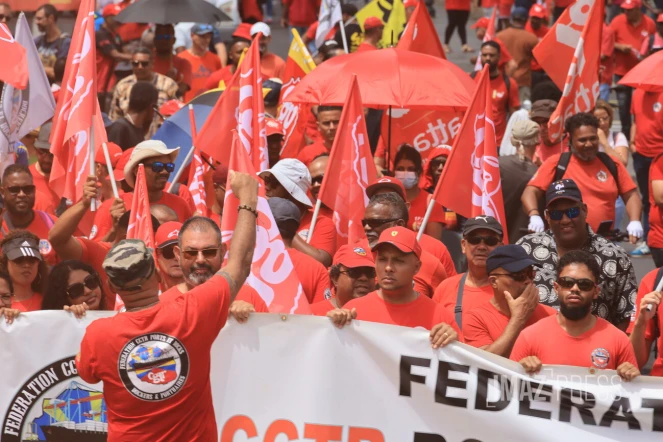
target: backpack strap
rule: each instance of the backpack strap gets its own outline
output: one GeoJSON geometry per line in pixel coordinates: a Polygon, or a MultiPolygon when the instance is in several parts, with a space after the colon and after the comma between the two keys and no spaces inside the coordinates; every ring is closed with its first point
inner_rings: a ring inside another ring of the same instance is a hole
{"type": "Polygon", "coordinates": [[[456,304],[454,310],[456,322],[460,330],[462,330],[462,302],[464,290],[465,280],[466,282],[467,273],[463,273],[463,274],[460,280],[458,289],[457,294],[456,304]]]}
{"type": "Polygon", "coordinates": [[[619,186],[618,171],[617,166],[615,162],[607,153],[603,152],[597,152],[597,156],[606,167],[613,177],[617,186],[619,192],[619,186]]]}
{"type": "Polygon", "coordinates": [[[507,115],[509,114],[510,106],[509,107],[510,99],[510,94],[511,88],[510,77],[506,75],[507,74],[503,71],[502,70],[503,80],[505,84],[507,99],[505,103],[506,111],[507,115]]]}
{"type": "Polygon", "coordinates": [[[49,231],[55,223],[52,219],[50,215],[45,212],[37,210],[35,210],[35,212],[42,220],[46,225],[49,231]]]}
{"type": "Polygon", "coordinates": [[[555,174],[552,182],[560,181],[564,175],[570,161],[571,156],[571,152],[565,152],[560,155],[555,171],[555,174]]]}

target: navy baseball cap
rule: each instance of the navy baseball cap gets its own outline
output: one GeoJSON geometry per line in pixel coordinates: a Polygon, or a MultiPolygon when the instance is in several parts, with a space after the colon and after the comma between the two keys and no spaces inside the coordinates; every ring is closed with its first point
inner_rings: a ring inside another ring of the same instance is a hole
{"type": "Polygon", "coordinates": [[[546,206],[548,206],[554,201],[561,199],[568,199],[579,202],[583,202],[581,192],[574,180],[570,179],[564,179],[551,183],[549,186],[546,193],[546,206]]]}
{"type": "Polygon", "coordinates": [[[518,7],[513,8],[511,15],[512,18],[515,19],[527,20],[529,13],[527,8],[520,6],[516,6],[518,7]]]}
{"type": "Polygon", "coordinates": [[[536,266],[537,262],[531,259],[523,247],[519,245],[504,245],[496,247],[493,251],[490,252],[486,261],[486,269],[489,274],[497,268],[502,268],[511,273],[517,273],[531,266],[536,266]]]}
{"type": "Polygon", "coordinates": [[[195,24],[191,29],[191,33],[194,34],[199,35],[203,35],[214,32],[214,27],[210,24],[198,23],[200,24],[195,24]]]}

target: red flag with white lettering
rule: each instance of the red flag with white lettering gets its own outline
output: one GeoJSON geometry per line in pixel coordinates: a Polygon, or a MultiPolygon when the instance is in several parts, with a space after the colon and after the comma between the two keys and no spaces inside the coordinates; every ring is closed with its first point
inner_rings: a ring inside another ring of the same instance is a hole
{"type": "Polygon", "coordinates": [[[552,28],[533,50],[536,59],[550,77],[564,93],[549,121],[548,129],[551,140],[560,139],[564,133],[565,120],[576,113],[592,111],[599,96],[599,79],[600,57],[604,12],[604,5],[603,1],[579,0],[566,9],[552,28]]]}
{"type": "MultiPolygon", "coordinates": [[[[94,0],[83,0],[79,9],[70,47],[63,81],[55,113],[51,137],[51,151],[54,156],[50,179],[50,183],[55,193],[72,201],[78,201],[82,195],[83,184],[89,172],[91,127],[95,118],[100,118],[100,114],[95,85],[96,79],[96,54],[94,24],[94,0]]],[[[94,123],[95,131],[95,145],[98,149],[106,132],[99,132],[99,123],[94,123]]]]}
{"type": "Polygon", "coordinates": [[[3,55],[3,60],[0,64],[0,80],[14,87],[22,90],[26,88],[29,77],[26,49],[16,41],[7,27],[4,23],[0,23],[0,51],[3,55]]]}
{"type": "Polygon", "coordinates": [[[206,171],[204,164],[200,155],[201,154],[195,151],[192,157],[188,182],[189,190],[194,203],[197,214],[203,216],[207,216],[208,210],[206,199],[207,199],[206,189],[204,179],[204,175],[206,171]]]}
{"type": "Polygon", "coordinates": [[[352,81],[343,109],[330,155],[328,164],[318,197],[325,205],[333,210],[333,219],[337,232],[337,245],[350,244],[355,244],[366,238],[362,223],[364,212],[368,202],[365,189],[376,180],[376,173],[368,140],[364,113],[357,81],[355,76],[352,81]]]}
{"type": "Polygon", "coordinates": [[[427,8],[423,1],[419,1],[397,45],[397,49],[403,49],[447,59],[434,25],[427,8]]]}
{"type": "Polygon", "coordinates": [[[140,163],[136,175],[133,199],[132,198],[131,212],[127,229],[126,238],[131,239],[139,239],[145,242],[146,246],[153,249],[155,245],[153,227],[151,218],[149,198],[145,177],[144,165],[140,163]]]}
{"type": "MultiPolygon", "coordinates": [[[[303,291],[298,277],[283,241],[266,199],[264,186],[260,184],[257,209],[259,213],[256,230],[256,243],[250,275],[247,279],[247,283],[257,291],[268,306],[270,312],[285,313],[310,314],[310,309],[308,301],[303,291]]],[[[231,191],[230,176],[226,186],[223,215],[221,221],[222,241],[229,247],[237,220],[237,208],[240,202],[231,191]]],[[[256,172],[246,150],[241,145],[237,133],[233,131],[233,139],[229,170],[241,172],[255,176],[256,172]]]]}
{"type": "Polygon", "coordinates": [[[481,72],[475,94],[463,120],[461,127],[434,193],[434,198],[437,203],[466,217],[489,215],[497,219],[504,229],[506,242],[506,224],[496,143],[488,65],[481,72]]]}

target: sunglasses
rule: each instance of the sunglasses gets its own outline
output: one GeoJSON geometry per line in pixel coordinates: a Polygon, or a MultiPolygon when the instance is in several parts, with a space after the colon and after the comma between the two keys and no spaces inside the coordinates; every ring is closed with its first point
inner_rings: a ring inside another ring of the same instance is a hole
{"type": "Polygon", "coordinates": [[[174,37],[170,34],[157,34],[154,36],[154,40],[170,40],[174,37]]]}
{"type": "Polygon", "coordinates": [[[311,181],[312,185],[317,184],[321,184],[323,180],[324,176],[325,175],[319,175],[321,176],[312,177],[311,181]]]}
{"type": "Polygon", "coordinates": [[[187,259],[191,260],[192,259],[196,259],[201,252],[205,259],[210,259],[216,257],[219,252],[219,248],[206,248],[208,249],[194,250],[186,250],[182,251],[183,256],[187,259]]]}
{"type": "Polygon", "coordinates": [[[594,281],[585,278],[581,279],[577,279],[569,277],[562,277],[557,280],[558,285],[564,289],[571,289],[577,284],[578,288],[582,291],[590,291],[596,287],[596,283],[594,281]]]}
{"type": "Polygon", "coordinates": [[[146,67],[151,63],[148,61],[132,61],[132,65],[135,67],[141,66],[142,67],[146,67]]]}
{"type": "Polygon", "coordinates": [[[168,173],[172,173],[175,169],[175,164],[171,162],[166,163],[160,162],[154,162],[149,164],[145,164],[145,167],[150,167],[153,173],[159,173],[161,172],[165,169],[168,173]]]}
{"type": "Polygon", "coordinates": [[[376,275],[375,269],[368,267],[358,267],[356,268],[349,268],[344,271],[340,271],[340,273],[348,275],[351,279],[359,279],[363,274],[369,279],[375,279],[376,275]]]}
{"type": "Polygon", "coordinates": [[[83,282],[76,283],[69,286],[66,292],[68,296],[72,299],[76,299],[84,295],[85,291],[85,287],[91,290],[98,288],[100,284],[99,279],[96,274],[90,274],[85,278],[83,282]]]}
{"type": "Polygon", "coordinates": [[[574,219],[579,216],[581,211],[580,207],[572,207],[565,210],[548,210],[548,215],[552,221],[561,221],[565,213],[569,219],[574,219]]]}
{"type": "Polygon", "coordinates": [[[489,276],[505,276],[510,278],[517,282],[523,282],[528,279],[532,279],[534,273],[532,269],[527,269],[517,273],[493,273],[489,276]]]}
{"type": "Polygon", "coordinates": [[[8,22],[10,21],[12,17],[9,15],[0,14],[0,22],[8,22]]]}
{"type": "Polygon", "coordinates": [[[362,222],[362,226],[368,226],[372,229],[376,229],[388,223],[395,222],[399,220],[399,218],[395,218],[397,219],[363,219],[362,222]]]}
{"type": "Polygon", "coordinates": [[[160,248],[158,248],[159,252],[164,259],[170,260],[175,258],[175,255],[174,250],[175,244],[173,244],[160,248]]]}
{"type": "Polygon", "coordinates": [[[472,245],[477,245],[482,242],[486,245],[490,247],[496,246],[500,241],[500,239],[494,236],[483,236],[476,235],[465,238],[468,243],[472,245]]]}
{"type": "Polygon", "coordinates": [[[13,195],[17,195],[21,192],[22,192],[26,195],[32,195],[35,193],[36,187],[35,185],[27,185],[25,186],[10,186],[6,188],[9,193],[13,195]]]}

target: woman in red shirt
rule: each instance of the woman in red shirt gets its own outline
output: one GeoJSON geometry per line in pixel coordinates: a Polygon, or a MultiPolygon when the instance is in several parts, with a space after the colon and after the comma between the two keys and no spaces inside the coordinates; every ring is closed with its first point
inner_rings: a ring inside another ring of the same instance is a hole
{"type": "Polygon", "coordinates": [[[48,265],[44,262],[39,247],[51,247],[50,244],[42,244],[37,236],[30,232],[23,230],[13,230],[6,235],[0,244],[2,251],[0,258],[0,270],[9,274],[13,288],[13,295],[12,308],[17,309],[22,312],[41,310],[43,297],[48,275],[48,265]]]}
{"type": "Polygon", "coordinates": [[[444,49],[447,53],[452,52],[449,47],[449,43],[455,29],[458,29],[458,34],[461,40],[463,52],[473,52],[474,50],[467,43],[466,25],[470,14],[470,0],[446,0],[445,5],[448,20],[448,24],[445,32],[444,49]]]}

